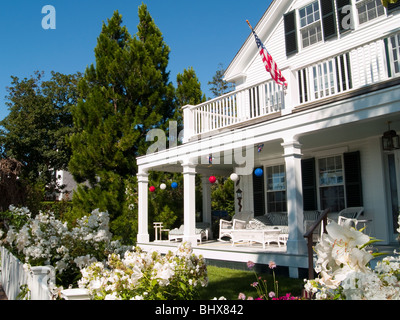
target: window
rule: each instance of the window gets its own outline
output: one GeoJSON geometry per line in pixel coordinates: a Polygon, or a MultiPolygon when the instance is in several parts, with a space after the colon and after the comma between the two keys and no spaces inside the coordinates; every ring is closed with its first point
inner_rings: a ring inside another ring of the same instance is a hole
{"type": "Polygon", "coordinates": [[[316,1],[311,4],[299,10],[300,20],[300,31],[303,49],[311,45],[322,41],[322,36],[321,23],[319,3],[320,2],[316,1]]]}
{"type": "Polygon", "coordinates": [[[382,4],[381,0],[357,0],[357,4],[356,5],[358,13],[359,23],[360,24],[361,24],[365,23],[385,14],[385,10],[382,4]]]}
{"type": "Polygon", "coordinates": [[[399,75],[400,71],[400,33],[396,35],[391,37],[390,38],[391,48],[392,52],[393,62],[394,73],[399,75]]]}
{"type": "Polygon", "coordinates": [[[268,213],[273,212],[287,212],[286,193],[286,174],[284,165],[273,166],[267,167],[267,173],[266,177],[267,181],[267,209],[268,213]]]}
{"type": "Polygon", "coordinates": [[[342,156],[331,156],[333,157],[322,158],[318,160],[319,178],[319,183],[320,205],[321,209],[327,208],[331,208],[331,212],[338,212],[345,208],[344,172],[342,156]]]}

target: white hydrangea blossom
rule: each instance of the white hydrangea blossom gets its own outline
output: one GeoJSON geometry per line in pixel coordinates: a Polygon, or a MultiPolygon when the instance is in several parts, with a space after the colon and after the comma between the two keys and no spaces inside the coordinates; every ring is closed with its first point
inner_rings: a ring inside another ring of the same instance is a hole
{"type": "Polygon", "coordinates": [[[46,265],[53,264],[58,274],[74,266],[80,269],[85,267],[98,260],[93,256],[99,248],[106,248],[108,252],[115,252],[124,251],[128,248],[122,246],[118,241],[111,241],[112,235],[109,230],[109,216],[107,212],[100,212],[97,208],[89,215],[82,218],[77,221],[77,226],[71,230],[68,228],[67,223],[56,219],[52,212],[39,212],[33,220],[31,214],[27,208],[18,208],[10,205],[9,209],[12,214],[19,216],[26,216],[27,222],[18,231],[14,226],[10,226],[4,241],[12,250],[14,247],[17,253],[25,257],[25,262],[35,265],[46,265]],[[82,247],[90,249],[76,250],[82,247]],[[85,250],[90,252],[86,252],[82,255],[85,250]]]}
{"type": "Polygon", "coordinates": [[[192,297],[196,289],[201,286],[206,286],[208,282],[206,265],[203,257],[195,257],[189,244],[182,244],[175,253],[170,252],[164,256],[155,251],[143,252],[139,247],[132,251],[127,251],[122,258],[116,254],[110,255],[108,261],[108,269],[104,264],[97,262],[81,270],[82,277],[79,283],[79,287],[88,289],[93,299],[112,300],[144,300],[184,298],[188,299],[192,297]]]}

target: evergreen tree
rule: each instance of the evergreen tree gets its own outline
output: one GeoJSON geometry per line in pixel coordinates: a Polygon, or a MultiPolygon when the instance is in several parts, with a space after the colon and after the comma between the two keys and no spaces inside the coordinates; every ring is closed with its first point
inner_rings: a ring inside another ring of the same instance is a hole
{"type": "Polygon", "coordinates": [[[126,191],[133,188],[137,171],[136,157],[145,154],[149,144],[145,140],[147,132],[152,128],[165,126],[174,109],[173,103],[174,91],[173,85],[168,82],[167,64],[170,50],[163,40],[162,34],[153,21],[145,5],[140,5],[139,10],[139,23],[137,36],[131,36],[126,27],[122,25],[122,16],[116,11],[103,27],[95,49],[95,64],[88,67],[79,87],[82,96],[73,112],[76,133],[69,138],[73,152],[69,166],[70,171],[78,182],[83,183],[73,195],[74,213],[78,216],[96,208],[110,212],[112,232],[118,237],[128,242],[134,241],[137,225],[137,210],[133,196],[128,204],[126,191]]]}
{"type": "Polygon", "coordinates": [[[184,70],[182,74],[177,74],[176,104],[178,108],[175,110],[175,114],[174,118],[178,123],[178,131],[183,130],[183,121],[182,110],[181,108],[187,105],[197,105],[201,103],[206,101],[206,96],[202,93],[201,89],[201,85],[195,72],[192,66],[189,68],[184,70]]]}
{"type": "Polygon", "coordinates": [[[177,102],[178,106],[182,107],[186,105],[196,105],[206,101],[206,97],[201,90],[201,85],[195,72],[192,66],[188,69],[185,69],[182,74],[177,74],[177,87],[176,92],[177,102]]]}
{"type": "Polygon", "coordinates": [[[223,76],[225,71],[222,64],[220,63],[217,70],[215,76],[214,74],[212,81],[207,82],[209,83],[207,84],[211,86],[210,89],[214,96],[214,97],[218,97],[223,95],[233,90],[234,89],[233,84],[231,84],[227,82],[223,79],[223,76]]]}

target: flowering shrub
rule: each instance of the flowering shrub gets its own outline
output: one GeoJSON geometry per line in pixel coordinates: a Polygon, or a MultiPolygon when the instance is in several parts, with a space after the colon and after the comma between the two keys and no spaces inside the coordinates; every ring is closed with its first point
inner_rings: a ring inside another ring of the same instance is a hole
{"type": "Polygon", "coordinates": [[[121,252],[124,248],[117,242],[110,241],[112,236],[109,230],[109,218],[108,214],[95,209],[91,214],[80,219],[76,223],[76,227],[71,229],[64,223],[54,217],[53,212],[41,212],[32,219],[31,214],[28,209],[11,206],[9,207],[10,224],[6,234],[3,230],[0,235],[1,243],[11,251],[14,255],[27,264],[32,266],[51,265],[55,267],[57,274],[57,283],[66,286],[73,283],[80,274],[79,269],[90,264],[95,261],[102,261],[112,252],[121,252]]]}
{"type": "Polygon", "coordinates": [[[368,264],[376,256],[366,250],[367,245],[377,241],[347,225],[341,226],[332,221],[327,227],[327,234],[324,234],[320,242],[316,245],[315,250],[317,254],[317,258],[315,270],[319,273],[319,278],[312,280],[308,280],[305,285],[305,290],[317,299],[345,299],[349,300],[368,299],[400,299],[400,257],[388,257],[378,262],[376,268],[372,270],[368,264]]]}
{"type": "Polygon", "coordinates": [[[93,300],[191,300],[198,296],[198,289],[207,285],[208,281],[206,265],[204,259],[193,254],[190,244],[183,243],[175,253],[170,252],[164,256],[157,252],[143,252],[139,247],[132,251],[126,251],[122,259],[118,254],[111,254],[108,258],[107,268],[103,263],[97,262],[92,264],[88,267],[81,270],[82,274],[82,278],[79,282],[79,287],[88,289],[93,300]]]}

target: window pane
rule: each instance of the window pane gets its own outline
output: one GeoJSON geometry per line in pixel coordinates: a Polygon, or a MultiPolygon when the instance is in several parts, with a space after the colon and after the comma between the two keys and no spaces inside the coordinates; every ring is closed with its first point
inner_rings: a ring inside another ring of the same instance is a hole
{"type": "Polygon", "coordinates": [[[267,204],[268,212],[286,212],[287,210],[286,197],[286,191],[280,191],[278,192],[269,192],[267,195],[267,204]]]}
{"type": "Polygon", "coordinates": [[[330,208],[332,213],[333,212],[338,212],[344,209],[345,208],[344,187],[342,186],[335,186],[331,187],[326,187],[320,188],[320,197],[321,209],[324,210],[328,208],[330,208]]]}
{"type": "Polygon", "coordinates": [[[359,21],[360,24],[370,21],[376,18],[385,14],[385,10],[381,2],[381,0],[366,0],[362,1],[357,1],[357,6],[359,21]]]}
{"type": "Polygon", "coordinates": [[[286,174],[284,165],[278,165],[276,166],[271,166],[266,168],[267,176],[266,174],[267,184],[267,212],[287,212],[286,195],[286,174]]]}
{"type": "Polygon", "coordinates": [[[393,62],[394,70],[395,74],[396,74],[400,73],[400,58],[399,60],[400,54],[400,34],[396,35],[398,36],[393,36],[390,38],[390,42],[392,49],[393,62]]]}
{"type": "Polygon", "coordinates": [[[344,183],[343,172],[342,160],[341,156],[334,156],[336,157],[331,157],[319,159],[319,177],[320,187],[323,187],[335,185],[342,184],[344,183]]]}
{"type": "Polygon", "coordinates": [[[321,23],[320,18],[319,3],[320,2],[316,1],[311,4],[299,10],[300,16],[300,20],[301,32],[303,48],[307,47],[318,42],[322,41],[321,23]]]}

